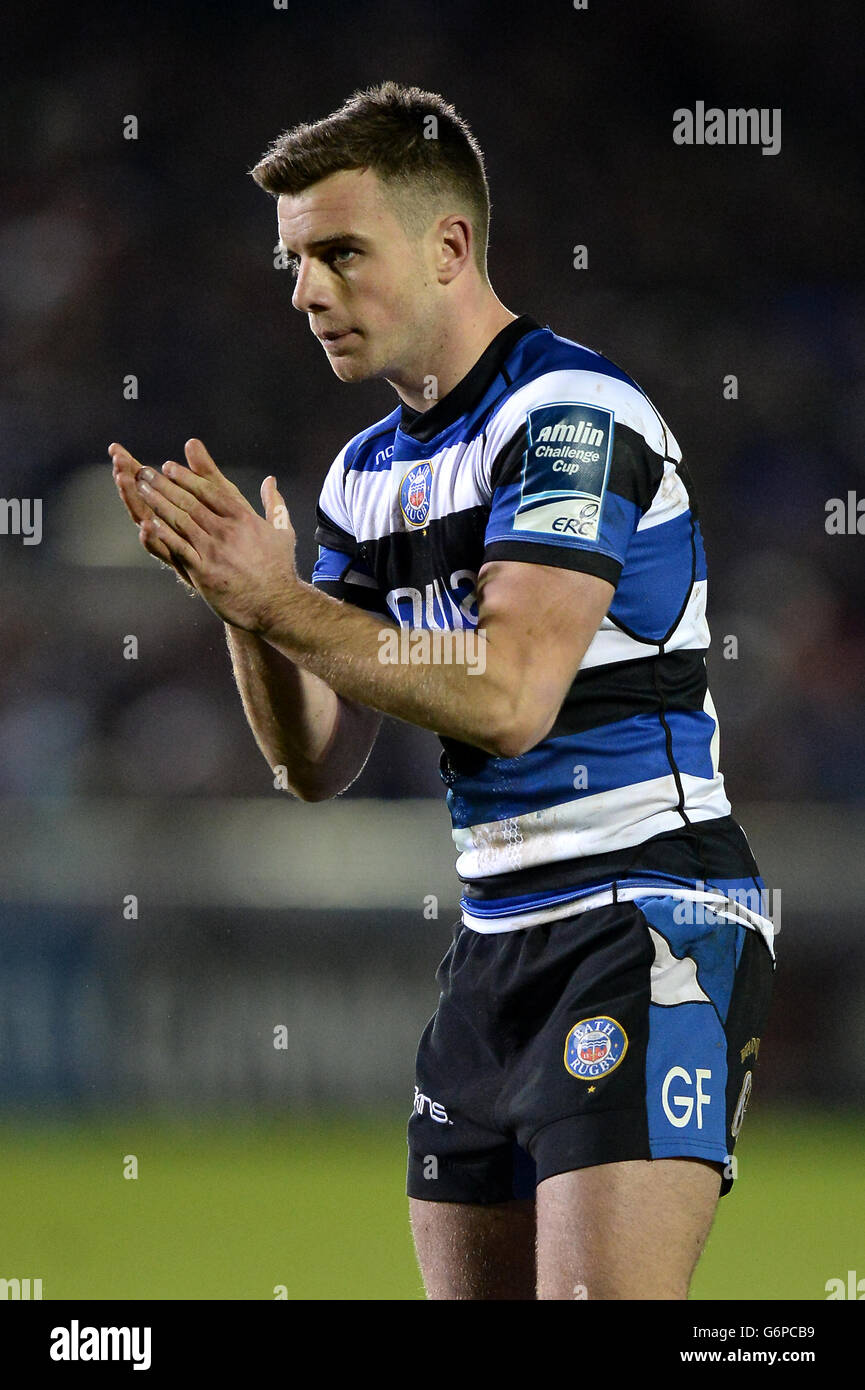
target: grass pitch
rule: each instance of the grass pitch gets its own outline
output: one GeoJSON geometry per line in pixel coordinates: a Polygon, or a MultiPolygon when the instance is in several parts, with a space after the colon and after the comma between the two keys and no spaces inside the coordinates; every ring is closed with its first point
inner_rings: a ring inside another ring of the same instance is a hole
{"type": "MultiPolygon", "coordinates": [[[[189,1120],[139,1116],[43,1123],[7,1116],[0,1120],[0,1278],[42,1278],[43,1299],[273,1300],[283,1285],[289,1300],[414,1300],[424,1296],[412,1249],[404,1191],[405,1117],[389,1115],[356,1119],[297,1115],[288,1120],[235,1115],[189,1120]]],[[[691,1291],[693,1300],[824,1300],[826,1281],[856,1269],[865,1278],[865,1237],[860,1220],[864,1187],[860,1114],[776,1113],[749,1115],[738,1150],[738,1178],[733,1192],[723,1200],[691,1291]]]]}

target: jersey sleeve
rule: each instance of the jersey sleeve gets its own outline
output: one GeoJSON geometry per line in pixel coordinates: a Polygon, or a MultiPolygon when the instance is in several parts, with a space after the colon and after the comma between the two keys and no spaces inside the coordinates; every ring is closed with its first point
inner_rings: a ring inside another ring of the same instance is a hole
{"type": "Polygon", "coordinates": [[[678,448],[651,403],[633,384],[592,372],[554,372],[515,393],[493,420],[487,436],[490,512],[485,534],[484,560],[507,559],[567,568],[595,574],[617,587],[633,535],[661,485],[670,448],[678,448]]]}
{"type": "Polygon", "coordinates": [[[365,610],[393,619],[371,570],[362,555],[362,547],[354,535],[345,497],[346,448],[334,460],[327,475],[316,509],[316,528],[314,537],[318,545],[318,556],[311,575],[311,582],[327,594],[365,610]]]}

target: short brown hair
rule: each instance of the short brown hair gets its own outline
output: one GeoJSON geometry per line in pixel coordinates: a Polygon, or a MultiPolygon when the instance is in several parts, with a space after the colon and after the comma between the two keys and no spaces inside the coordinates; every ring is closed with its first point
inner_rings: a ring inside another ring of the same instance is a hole
{"type": "Polygon", "coordinates": [[[344,170],[370,168],[395,197],[398,216],[408,231],[419,236],[436,212],[447,208],[468,214],[475,236],[474,260],[479,270],[485,277],[490,208],[488,187],[482,152],[469,126],[439,94],[390,81],[354,92],[336,111],[312,124],[303,123],[279,135],[250,174],[261,187],[275,196],[299,193],[325,177],[344,170]]]}

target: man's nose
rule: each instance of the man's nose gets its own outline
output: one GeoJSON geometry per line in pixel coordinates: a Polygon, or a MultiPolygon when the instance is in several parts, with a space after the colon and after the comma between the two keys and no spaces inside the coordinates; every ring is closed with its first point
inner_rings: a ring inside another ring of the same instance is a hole
{"type": "Polygon", "coordinates": [[[292,298],[293,307],[304,313],[327,309],[328,305],[327,295],[321,270],[310,261],[302,262],[298,274],[292,298]]]}

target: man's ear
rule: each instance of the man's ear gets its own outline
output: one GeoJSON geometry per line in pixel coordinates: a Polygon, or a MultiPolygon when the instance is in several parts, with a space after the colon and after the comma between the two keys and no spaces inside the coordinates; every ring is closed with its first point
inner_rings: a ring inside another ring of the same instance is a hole
{"type": "Polygon", "coordinates": [[[462,214],[451,214],[441,219],[437,230],[439,254],[437,267],[439,283],[446,284],[454,280],[472,260],[473,252],[474,231],[470,220],[462,214]]]}

